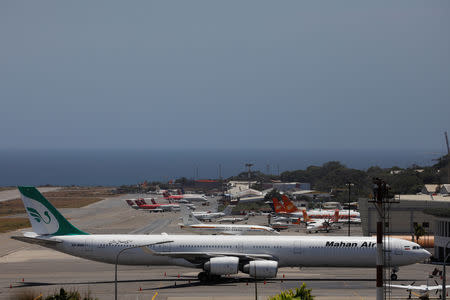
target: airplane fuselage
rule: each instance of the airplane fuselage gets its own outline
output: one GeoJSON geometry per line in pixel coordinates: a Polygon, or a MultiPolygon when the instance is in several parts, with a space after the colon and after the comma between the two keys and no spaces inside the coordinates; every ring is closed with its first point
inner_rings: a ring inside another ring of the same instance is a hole
{"type": "MultiPolygon", "coordinates": [[[[167,243],[147,247],[159,253],[179,252],[200,253],[220,253],[233,257],[233,253],[248,254],[267,254],[277,258],[279,267],[376,267],[376,239],[369,237],[339,237],[335,236],[325,237],[269,236],[209,236],[187,235],[69,235],[51,237],[50,238],[61,242],[50,248],[75,256],[105,263],[115,263],[117,254],[125,248],[136,247],[163,241],[172,241],[167,243]]],[[[172,265],[199,268],[203,267],[183,258],[173,258],[164,255],[152,254],[141,248],[133,248],[122,252],[118,260],[119,264],[132,265],[172,265]]],[[[391,266],[399,266],[412,264],[428,258],[429,253],[411,242],[394,238],[389,242],[391,253],[391,266]]]]}

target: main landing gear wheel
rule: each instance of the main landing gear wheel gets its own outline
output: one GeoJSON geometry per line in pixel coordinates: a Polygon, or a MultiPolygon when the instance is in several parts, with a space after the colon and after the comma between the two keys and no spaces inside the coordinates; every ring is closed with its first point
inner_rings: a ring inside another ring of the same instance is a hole
{"type": "Polygon", "coordinates": [[[214,275],[210,274],[207,272],[201,272],[198,274],[198,278],[201,283],[205,283],[216,282],[220,280],[221,276],[219,275],[214,275]]]}
{"type": "Polygon", "coordinates": [[[208,282],[208,274],[205,272],[201,272],[198,274],[198,278],[201,283],[204,283],[208,282]]]}

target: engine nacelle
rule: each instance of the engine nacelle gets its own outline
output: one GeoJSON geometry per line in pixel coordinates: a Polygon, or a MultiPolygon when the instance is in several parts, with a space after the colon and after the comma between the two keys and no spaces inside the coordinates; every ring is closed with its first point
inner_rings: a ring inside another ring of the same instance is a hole
{"type": "Polygon", "coordinates": [[[221,275],[234,274],[238,273],[239,259],[238,257],[214,257],[210,259],[210,261],[205,263],[203,268],[211,274],[216,275],[221,275]]]}
{"type": "Polygon", "coordinates": [[[244,265],[242,270],[245,274],[246,273],[255,278],[272,278],[276,277],[278,269],[278,262],[276,261],[265,260],[261,260],[259,261],[250,261],[249,264],[244,265]]]}

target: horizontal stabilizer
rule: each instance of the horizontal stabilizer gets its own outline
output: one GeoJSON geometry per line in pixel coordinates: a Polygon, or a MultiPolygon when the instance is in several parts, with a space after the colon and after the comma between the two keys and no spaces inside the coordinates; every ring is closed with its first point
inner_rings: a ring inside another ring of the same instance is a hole
{"type": "Polygon", "coordinates": [[[52,240],[40,238],[33,237],[19,236],[11,236],[11,238],[16,240],[32,244],[35,244],[47,247],[55,246],[58,244],[62,243],[62,241],[52,239],[52,240]]]}

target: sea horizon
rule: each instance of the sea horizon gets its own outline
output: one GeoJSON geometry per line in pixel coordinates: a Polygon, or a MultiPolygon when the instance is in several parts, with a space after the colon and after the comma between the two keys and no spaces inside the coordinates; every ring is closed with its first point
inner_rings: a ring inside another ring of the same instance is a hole
{"type": "Polygon", "coordinates": [[[351,150],[274,149],[229,149],[225,150],[211,149],[192,149],[188,150],[168,149],[107,149],[75,149],[71,150],[65,149],[11,150],[0,150],[0,186],[33,185],[68,185],[91,186],[97,185],[112,186],[137,183],[145,180],[152,181],[166,181],[182,177],[199,179],[224,178],[236,175],[246,170],[245,163],[254,163],[252,170],[258,170],[264,173],[277,174],[286,171],[304,169],[312,165],[319,166],[329,161],[338,161],[350,168],[365,170],[372,166],[387,168],[395,166],[405,168],[413,165],[426,166],[434,164],[433,160],[443,155],[440,151],[428,150],[351,150]]]}

